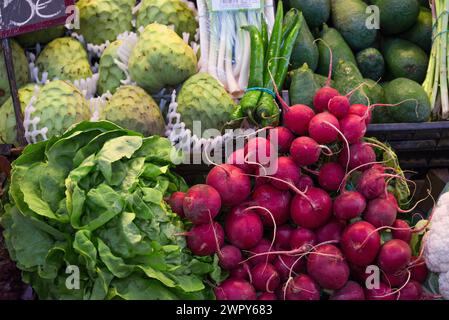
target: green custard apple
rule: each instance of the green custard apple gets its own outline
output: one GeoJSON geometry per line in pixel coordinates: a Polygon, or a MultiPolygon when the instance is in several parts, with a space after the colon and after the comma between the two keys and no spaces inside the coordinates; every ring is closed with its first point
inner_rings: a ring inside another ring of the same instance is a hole
{"type": "MultiPolygon", "coordinates": [[[[16,134],[17,124],[15,116],[12,98],[10,97],[0,108],[0,144],[5,144],[18,145],[16,134]]],[[[23,113],[33,95],[36,84],[27,84],[18,90],[19,99],[22,111],[23,113]]]]}
{"type": "Polygon", "coordinates": [[[222,130],[224,126],[230,119],[231,114],[236,105],[234,101],[221,84],[213,77],[206,73],[198,73],[187,80],[183,85],[177,97],[178,106],[176,111],[181,114],[181,119],[185,124],[187,129],[193,130],[193,121],[201,121],[201,130],[214,129],[222,130]]]}
{"type": "Polygon", "coordinates": [[[87,53],[82,44],[74,38],[68,37],[56,39],[49,43],[39,55],[37,59],[36,64],[39,69],[40,73],[46,71],[50,80],[55,79],[72,81],[88,78],[92,76],[92,71],[89,62],[87,53]]]}
{"type": "Polygon", "coordinates": [[[135,4],[135,0],[81,0],[76,3],[79,10],[80,24],[80,29],[76,31],[81,34],[87,42],[98,45],[110,41],[116,40],[117,36],[123,32],[132,30],[132,21],[133,19],[132,10],[135,4]]]}
{"type": "MultiPolygon", "coordinates": [[[[15,75],[15,79],[18,87],[25,85],[29,80],[29,67],[27,58],[24,51],[20,45],[16,41],[12,40],[11,45],[15,75]]],[[[10,97],[10,90],[6,67],[3,57],[3,51],[0,45],[0,106],[10,97]]]]}
{"type": "Polygon", "coordinates": [[[117,52],[124,41],[118,40],[109,45],[104,51],[100,59],[99,66],[99,71],[98,92],[100,95],[105,93],[109,91],[113,95],[117,89],[117,88],[121,86],[121,80],[126,79],[126,74],[115,62],[118,58],[117,52]]]}
{"type": "Polygon", "coordinates": [[[154,23],[147,26],[140,35],[138,41],[131,54],[128,65],[130,75],[133,81],[150,93],[157,93],[163,88],[169,86],[176,86],[197,72],[197,58],[192,48],[185,43],[173,30],[164,25],[154,23]]]}
{"type": "Polygon", "coordinates": [[[165,124],[164,119],[158,106],[151,96],[147,94],[145,90],[137,86],[121,86],[108,102],[102,112],[102,118],[115,123],[127,129],[142,133],[144,136],[159,135],[163,136],[165,128],[165,124]]]}
{"type": "Polygon", "coordinates": [[[55,39],[63,36],[65,31],[64,26],[57,26],[51,28],[39,30],[33,32],[20,35],[16,38],[20,45],[27,48],[29,47],[33,47],[37,44],[46,44],[55,39]]]}
{"type": "Polygon", "coordinates": [[[176,33],[182,37],[183,33],[190,33],[190,39],[194,39],[198,25],[196,18],[196,11],[190,8],[187,3],[181,0],[143,0],[137,14],[137,28],[142,26],[144,27],[151,23],[158,23],[166,25],[173,25],[176,33]]]}

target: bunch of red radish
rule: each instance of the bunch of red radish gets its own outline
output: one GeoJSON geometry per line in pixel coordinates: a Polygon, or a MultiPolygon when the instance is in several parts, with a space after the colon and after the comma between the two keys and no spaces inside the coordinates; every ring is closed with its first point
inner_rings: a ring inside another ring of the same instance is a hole
{"type": "Polygon", "coordinates": [[[412,300],[425,298],[421,284],[427,278],[427,269],[421,256],[413,256],[410,244],[412,233],[419,231],[397,217],[401,211],[393,194],[388,192],[389,181],[400,178],[393,169],[376,162],[375,145],[363,141],[370,115],[370,107],[363,105],[351,105],[347,96],[342,96],[334,89],[327,86],[317,92],[313,103],[316,112],[306,105],[283,106],[283,127],[270,128],[268,139],[260,137],[250,138],[243,149],[235,151],[224,165],[216,165],[208,174],[206,184],[193,186],[187,193],[175,193],[169,200],[172,210],[195,224],[187,236],[188,248],[198,256],[217,254],[221,268],[229,271],[229,278],[215,288],[216,299],[237,300],[271,300],[276,299],[299,300],[318,300],[324,296],[334,300],[393,299],[412,300]],[[372,271],[367,272],[367,266],[378,266],[379,279],[374,279],[369,287],[366,282],[372,271]],[[268,158],[276,162],[277,171],[269,176],[265,174],[268,164],[260,160],[268,158]],[[213,220],[221,211],[224,218],[223,226],[213,220]],[[352,191],[347,189],[349,178],[355,186],[352,191]],[[390,240],[383,240],[382,233],[390,235],[390,240]],[[337,145],[339,152],[332,152],[337,145]]]}

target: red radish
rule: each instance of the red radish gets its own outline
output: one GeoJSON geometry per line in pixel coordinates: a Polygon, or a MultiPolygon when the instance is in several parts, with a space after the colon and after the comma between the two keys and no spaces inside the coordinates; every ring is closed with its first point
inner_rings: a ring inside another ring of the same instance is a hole
{"type": "Polygon", "coordinates": [[[392,229],[392,235],[394,239],[398,239],[402,240],[407,243],[410,243],[412,236],[412,231],[407,221],[399,219],[398,219],[393,223],[392,227],[396,229],[392,229]]]}
{"type": "Polygon", "coordinates": [[[301,195],[295,195],[291,203],[290,212],[292,220],[298,225],[304,228],[313,229],[320,227],[328,221],[332,213],[332,201],[328,193],[321,189],[312,187],[314,188],[309,188],[305,194],[310,199],[307,199],[301,195]]]}
{"type": "Polygon", "coordinates": [[[421,284],[416,281],[412,280],[409,282],[399,291],[398,296],[398,300],[420,300],[422,296],[423,292],[423,290],[421,284]]]}
{"type": "Polygon", "coordinates": [[[184,218],[183,203],[185,197],[185,193],[183,192],[174,192],[167,201],[173,212],[175,213],[182,218],[184,218]]]}
{"type": "Polygon", "coordinates": [[[238,267],[240,262],[242,261],[242,255],[240,249],[234,246],[230,245],[226,245],[220,249],[220,251],[218,255],[219,257],[219,264],[223,269],[228,270],[232,270],[238,267]]]}
{"type": "Polygon", "coordinates": [[[372,166],[366,164],[376,162],[376,155],[372,147],[368,144],[363,142],[359,142],[354,144],[350,146],[349,151],[350,158],[348,163],[348,151],[345,146],[339,156],[339,163],[345,168],[348,164],[348,169],[351,170],[356,168],[360,171],[364,171],[370,168],[372,166]]]}
{"type": "Polygon", "coordinates": [[[365,296],[363,288],[356,282],[352,281],[348,281],[342,288],[338,290],[333,292],[330,298],[330,300],[342,300],[346,301],[355,300],[365,300],[365,296]]]}
{"type": "Polygon", "coordinates": [[[285,191],[279,190],[273,186],[266,184],[258,187],[253,191],[252,196],[253,203],[257,206],[261,207],[266,208],[266,210],[260,209],[254,209],[260,216],[264,225],[268,227],[273,227],[273,220],[268,211],[272,214],[277,225],[281,225],[286,223],[289,217],[289,208],[291,197],[290,191],[285,191]]]}
{"type": "Polygon", "coordinates": [[[307,262],[307,270],[309,275],[322,287],[326,289],[332,289],[334,290],[342,288],[346,283],[348,281],[350,272],[348,264],[346,263],[342,253],[336,246],[329,244],[326,244],[317,246],[315,250],[309,254],[307,262]]]}
{"type": "Polygon", "coordinates": [[[303,228],[296,228],[292,233],[290,239],[290,245],[291,249],[301,249],[305,252],[309,250],[317,243],[317,239],[315,234],[313,231],[303,228]]]}
{"type": "Polygon", "coordinates": [[[309,124],[309,136],[319,144],[326,144],[331,143],[336,141],[338,136],[338,130],[340,130],[340,125],[337,118],[328,112],[324,112],[318,114],[313,117],[309,124]]]}
{"type": "Polygon", "coordinates": [[[236,268],[232,270],[231,270],[229,278],[239,279],[246,280],[250,280],[250,268],[249,264],[245,262],[246,263],[238,264],[240,265],[236,268]]]}
{"type": "Polygon", "coordinates": [[[393,239],[383,244],[380,250],[378,258],[378,263],[380,268],[387,273],[392,274],[404,269],[410,263],[412,254],[410,246],[405,242],[401,240],[397,239],[393,239]]]}
{"type": "Polygon", "coordinates": [[[382,282],[380,282],[378,288],[366,289],[365,288],[365,292],[366,300],[394,300],[396,299],[396,295],[392,293],[391,287],[382,282]]]}
{"type": "Polygon", "coordinates": [[[226,162],[228,164],[234,165],[244,171],[245,173],[250,174],[254,171],[252,166],[248,164],[245,160],[245,152],[244,147],[233,152],[228,158],[226,162]]]}
{"type": "Polygon", "coordinates": [[[258,264],[251,269],[252,283],[256,289],[262,291],[273,292],[279,287],[280,283],[280,277],[273,265],[263,262],[258,264]]]}
{"type": "Polygon", "coordinates": [[[374,261],[380,249],[381,239],[379,234],[373,225],[364,221],[358,221],[347,227],[343,233],[341,241],[341,247],[344,254],[348,261],[358,266],[366,266],[374,261]]]}
{"type": "Polygon", "coordinates": [[[344,136],[349,143],[352,144],[358,143],[365,135],[367,128],[363,118],[353,114],[349,114],[340,120],[339,125],[344,136]]]}
{"type": "Polygon", "coordinates": [[[256,292],[253,286],[248,282],[244,280],[240,279],[228,279],[223,281],[220,285],[214,289],[215,297],[216,295],[217,300],[257,300],[256,292]]]}
{"type": "MultiPolygon", "coordinates": [[[[295,186],[298,182],[300,177],[300,170],[296,165],[292,158],[283,156],[278,158],[277,163],[277,169],[273,177],[287,182],[295,186]]],[[[286,183],[273,179],[269,179],[272,185],[281,190],[289,190],[291,187],[286,183]]]]}
{"type": "Polygon", "coordinates": [[[377,198],[381,196],[385,192],[386,186],[385,178],[380,171],[381,170],[378,166],[373,166],[373,167],[363,172],[358,182],[357,189],[365,198],[369,200],[377,198]]]}
{"type": "Polygon", "coordinates": [[[345,223],[341,221],[337,220],[333,220],[328,223],[320,228],[316,231],[317,241],[317,243],[320,243],[330,241],[335,241],[340,242],[343,231],[345,227],[345,223]]]}
{"type": "Polygon", "coordinates": [[[283,117],[283,125],[297,135],[303,135],[307,134],[309,123],[315,115],[314,111],[309,107],[305,105],[299,104],[290,107],[284,110],[283,117]]]}
{"type": "MultiPolygon", "coordinates": [[[[262,137],[256,137],[249,140],[245,146],[244,151],[245,149],[245,156],[247,161],[251,163],[256,163],[264,165],[269,165],[271,158],[271,156],[277,154],[276,150],[274,148],[268,140],[262,137]]],[[[258,165],[251,165],[255,167],[258,165]]]]}
{"type": "Polygon", "coordinates": [[[281,153],[286,153],[290,150],[290,146],[295,137],[294,135],[288,128],[279,126],[281,127],[270,129],[268,138],[271,144],[273,144],[272,137],[273,139],[273,135],[277,135],[277,141],[278,151],[281,153]]]}
{"type": "Polygon", "coordinates": [[[216,222],[209,224],[205,224],[193,227],[189,232],[187,238],[187,245],[194,255],[202,256],[206,256],[211,255],[218,251],[219,247],[223,246],[224,240],[224,235],[223,228],[216,222]]]}
{"type": "Polygon", "coordinates": [[[304,267],[305,261],[305,257],[301,258],[297,256],[282,255],[278,255],[274,261],[273,265],[278,272],[280,276],[282,281],[286,281],[291,275],[293,277],[300,273],[304,267]]]}
{"type": "Polygon", "coordinates": [[[329,101],[328,107],[328,111],[332,114],[337,118],[339,119],[343,118],[348,114],[350,107],[350,102],[348,97],[339,95],[334,97],[329,101]]]}
{"type": "Polygon", "coordinates": [[[353,114],[358,116],[365,120],[365,124],[368,126],[371,122],[372,117],[372,113],[369,107],[365,105],[361,104],[353,104],[355,105],[351,105],[349,109],[349,114],[353,114]]]}
{"type": "Polygon", "coordinates": [[[411,261],[412,261],[410,269],[409,269],[411,273],[411,279],[419,282],[422,283],[426,280],[428,275],[428,271],[427,267],[423,258],[421,258],[414,256],[411,261]]]}
{"type": "Polygon", "coordinates": [[[394,206],[395,208],[399,208],[398,202],[397,202],[396,198],[393,193],[389,192],[388,192],[386,196],[385,193],[381,193],[383,194],[379,198],[386,199],[391,202],[394,206]]]}
{"type": "Polygon", "coordinates": [[[300,274],[292,280],[286,283],[282,291],[285,296],[285,300],[320,300],[320,290],[318,286],[314,280],[309,276],[304,274],[300,274]]]}
{"type": "Polygon", "coordinates": [[[408,273],[404,270],[399,270],[401,271],[391,274],[383,272],[382,275],[382,280],[386,283],[390,285],[390,287],[394,287],[398,288],[402,286],[407,282],[408,278],[408,273]]]}
{"type": "Polygon", "coordinates": [[[323,165],[319,172],[318,180],[321,187],[327,191],[336,191],[338,190],[343,179],[345,175],[345,170],[337,163],[330,162],[323,165]]]}
{"type": "Polygon", "coordinates": [[[268,184],[271,182],[269,178],[267,177],[266,170],[264,167],[257,167],[255,171],[256,178],[255,179],[255,187],[262,186],[260,185],[268,184]]]}
{"type": "Polygon", "coordinates": [[[324,87],[318,90],[315,95],[313,100],[313,104],[317,112],[322,112],[326,110],[327,110],[329,103],[331,99],[337,96],[339,96],[339,92],[335,89],[327,85],[327,86],[324,87]]]}
{"type": "Polygon", "coordinates": [[[251,181],[249,176],[245,175],[244,171],[232,165],[224,164],[222,165],[216,166],[211,170],[207,176],[206,181],[207,184],[217,190],[221,197],[222,204],[232,206],[239,204],[246,200],[250,194],[251,190],[251,181]]]}
{"type": "Polygon", "coordinates": [[[377,228],[388,226],[392,226],[396,219],[397,213],[396,209],[391,202],[381,198],[379,198],[369,201],[365,212],[363,216],[365,220],[373,225],[377,228]]]}
{"type": "Polygon", "coordinates": [[[255,246],[263,238],[263,225],[259,216],[253,210],[249,210],[242,206],[233,209],[227,216],[225,224],[225,229],[227,237],[230,243],[241,249],[249,249],[255,246]]]}
{"type": "Polygon", "coordinates": [[[277,227],[275,237],[275,246],[276,250],[289,250],[290,248],[290,240],[292,233],[294,229],[291,226],[287,225],[283,225],[279,227],[277,227]]]}
{"type": "Polygon", "coordinates": [[[257,299],[257,300],[266,301],[277,300],[277,298],[276,294],[272,293],[265,292],[261,294],[260,294],[257,299]]]}
{"type": "Polygon", "coordinates": [[[350,220],[354,218],[358,217],[362,214],[366,207],[366,201],[364,197],[360,193],[356,191],[345,191],[335,198],[333,205],[333,211],[336,218],[344,220],[350,220]]]}
{"type": "Polygon", "coordinates": [[[296,139],[292,142],[290,150],[290,155],[297,165],[302,166],[307,166],[316,163],[319,159],[321,152],[321,148],[316,141],[308,137],[304,136],[296,139]]]}
{"type": "Polygon", "coordinates": [[[315,186],[311,177],[307,175],[301,175],[299,180],[296,186],[299,190],[305,192],[307,189],[308,188],[315,186]]]}
{"type": "MultiPolygon", "coordinates": [[[[270,250],[271,247],[271,242],[266,239],[262,239],[256,246],[250,249],[249,248],[250,253],[249,257],[262,253],[267,253],[273,250],[270,250]]],[[[260,263],[264,263],[267,262],[272,263],[276,257],[274,254],[265,254],[267,255],[263,255],[252,258],[248,261],[251,265],[256,265],[260,263]]]]}
{"type": "Polygon", "coordinates": [[[370,272],[367,272],[367,266],[359,266],[352,264],[354,263],[349,263],[349,265],[351,272],[351,278],[360,282],[361,283],[365,283],[365,282],[367,279],[372,273],[372,271],[368,270],[370,272]]]}
{"type": "Polygon", "coordinates": [[[219,212],[221,208],[221,198],[219,193],[212,187],[208,185],[203,184],[199,184],[190,188],[187,192],[184,199],[183,204],[183,210],[186,218],[196,225],[205,224],[210,222],[219,212]]]}

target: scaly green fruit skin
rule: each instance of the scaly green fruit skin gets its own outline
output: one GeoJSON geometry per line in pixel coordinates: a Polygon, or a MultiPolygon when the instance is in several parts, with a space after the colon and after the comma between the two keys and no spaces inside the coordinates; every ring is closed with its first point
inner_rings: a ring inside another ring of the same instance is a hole
{"type": "MultiPolygon", "coordinates": [[[[27,59],[24,51],[16,41],[12,40],[11,45],[15,75],[16,82],[18,87],[25,85],[29,80],[29,68],[27,59]]],[[[10,97],[10,91],[9,82],[7,74],[6,67],[3,57],[3,51],[0,45],[0,106],[10,97]]]]}
{"type": "Polygon", "coordinates": [[[184,33],[190,33],[190,39],[193,40],[195,36],[198,27],[198,23],[196,20],[196,12],[189,7],[186,3],[181,0],[143,0],[140,8],[137,14],[137,28],[142,26],[144,27],[151,23],[158,23],[166,25],[174,25],[176,34],[182,37],[184,33]]]}
{"type": "MultiPolygon", "coordinates": [[[[91,115],[88,103],[81,92],[73,84],[60,80],[56,80],[48,83],[41,87],[34,105],[35,111],[31,114],[31,118],[37,117],[41,118],[39,124],[37,125],[38,129],[48,128],[47,138],[64,133],[68,129],[73,125],[79,122],[89,120],[91,115]]],[[[38,136],[38,141],[42,140],[42,136],[38,136]]]]}
{"type": "Polygon", "coordinates": [[[101,95],[109,91],[112,95],[116,92],[117,88],[121,86],[121,80],[126,79],[126,75],[124,71],[118,67],[115,61],[118,57],[117,51],[123,43],[121,40],[117,40],[109,45],[105,50],[100,59],[99,70],[98,93],[101,95]]]}
{"type": "MultiPolygon", "coordinates": [[[[0,143],[9,144],[18,146],[19,145],[16,139],[17,130],[16,132],[17,123],[15,116],[12,98],[10,97],[0,108],[0,143]]],[[[18,90],[19,99],[22,111],[23,112],[25,108],[28,104],[34,92],[35,84],[28,84],[18,90]]]]}
{"type": "Polygon", "coordinates": [[[230,119],[231,114],[236,105],[231,97],[217,80],[208,74],[204,73],[198,73],[187,80],[183,85],[177,97],[178,107],[177,112],[181,114],[181,119],[185,124],[187,129],[193,130],[193,121],[201,121],[201,130],[214,129],[222,130],[224,126],[230,119]]]}
{"type": "Polygon", "coordinates": [[[79,10],[80,22],[80,28],[78,31],[88,43],[97,44],[101,44],[107,41],[112,41],[116,40],[117,36],[123,32],[132,30],[132,9],[135,4],[135,0],[81,0],[76,3],[79,10]]]}
{"type": "Polygon", "coordinates": [[[16,38],[20,45],[26,48],[33,47],[37,44],[46,44],[57,38],[62,37],[64,33],[64,26],[57,26],[50,28],[46,29],[42,29],[34,32],[23,34],[16,38]]]}
{"type": "Polygon", "coordinates": [[[140,35],[138,41],[131,54],[128,65],[130,76],[133,81],[150,93],[157,93],[163,88],[169,86],[175,86],[183,82],[197,72],[197,58],[192,48],[187,45],[175,32],[166,26],[154,23],[147,26],[140,35]]]}
{"type": "Polygon", "coordinates": [[[91,77],[92,73],[87,54],[82,44],[74,38],[68,37],[56,39],[49,43],[40,54],[37,59],[36,64],[39,69],[40,73],[47,72],[50,80],[55,79],[73,81],[81,79],[85,79],[91,77]]]}
{"type": "Polygon", "coordinates": [[[158,135],[162,136],[164,134],[165,126],[164,119],[158,106],[151,96],[146,93],[142,88],[135,86],[121,86],[108,102],[102,112],[104,119],[115,123],[127,129],[139,132],[145,136],[158,135]]]}

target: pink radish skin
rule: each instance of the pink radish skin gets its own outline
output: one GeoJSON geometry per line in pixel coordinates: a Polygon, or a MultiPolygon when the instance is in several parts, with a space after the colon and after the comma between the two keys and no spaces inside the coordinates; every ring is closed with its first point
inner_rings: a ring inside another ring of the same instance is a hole
{"type": "Polygon", "coordinates": [[[339,96],[339,92],[335,89],[328,86],[327,86],[318,90],[315,95],[313,100],[313,104],[317,112],[322,112],[326,110],[331,99],[337,96],[339,96]]]}
{"type": "Polygon", "coordinates": [[[339,119],[343,118],[348,114],[350,107],[350,102],[347,96],[334,96],[329,102],[328,107],[328,111],[332,114],[337,118],[339,119]]]}
{"type": "Polygon", "coordinates": [[[335,128],[340,129],[340,125],[337,118],[328,112],[324,112],[318,114],[311,119],[309,126],[309,136],[319,144],[327,144],[332,143],[336,141],[339,133],[335,128]],[[331,125],[327,124],[330,123],[331,125]]]}
{"type": "Polygon", "coordinates": [[[251,181],[249,176],[245,175],[244,171],[232,165],[224,164],[219,166],[215,166],[208,174],[206,180],[206,184],[217,190],[221,197],[222,204],[224,205],[233,206],[241,203],[249,197],[251,190],[251,181]]]}
{"type": "Polygon", "coordinates": [[[401,271],[391,274],[383,272],[382,275],[382,280],[386,283],[390,285],[392,287],[398,288],[402,286],[406,283],[408,278],[408,274],[405,270],[401,270],[401,271]]]}
{"type": "Polygon", "coordinates": [[[277,300],[277,298],[276,294],[272,293],[264,292],[258,296],[257,300],[264,301],[268,301],[277,300]]]}
{"type": "Polygon", "coordinates": [[[364,211],[366,207],[366,201],[364,197],[360,193],[356,191],[345,191],[339,195],[334,201],[333,206],[333,212],[336,218],[344,220],[350,220],[354,218],[359,217],[364,211]]]}
{"type": "Polygon", "coordinates": [[[345,146],[339,156],[339,162],[345,169],[348,164],[348,169],[351,170],[356,168],[360,171],[364,171],[368,170],[371,166],[366,164],[376,162],[376,154],[371,146],[363,142],[359,142],[350,146],[349,150],[350,156],[349,163],[348,160],[348,154],[347,149],[345,146]]]}
{"type": "Polygon", "coordinates": [[[182,218],[184,218],[183,202],[186,194],[183,192],[174,192],[167,201],[173,212],[175,213],[182,218]]]}
{"type": "Polygon", "coordinates": [[[321,148],[317,142],[311,138],[304,136],[296,139],[292,142],[290,150],[290,154],[295,163],[299,166],[306,166],[314,164],[318,161],[321,153],[321,148]]]}
{"type": "Polygon", "coordinates": [[[347,227],[343,233],[341,241],[341,247],[344,254],[348,261],[358,266],[366,266],[372,263],[375,259],[380,249],[381,241],[380,235],[376,230],[374,226],[367,222],[363,221],[358,221],[347,227]]]}
{"type": "MultiPolygon", "coordinates": [[[[270,185],[266,184],[258,187],[253,191],[252,196],[252,201],[254,205],[259,206],[265,208],[270,211],[273,216],[275,220],[276,225],[281,225],[286,223],[289,217],[289,210],[291,195],[289,191],[278,190],[278,189],[270,185]]],[[[268,227],[273,227],[273,220],[269,213],[265,210],[261,209],[254,209],[260,216],[264,225],[268,227]]]]}
{"type": "Polygon", "coordinates": [[[290,239],[290,245],[291,249],[301,249],[305,252],[309,250],[317,243],[317,239],[315,234],[313,231],[303,228],[296,228],[292,233],[290,239]]]}
{"type": "Polygon", "coordinates": [[[342,166],[337,163],[330,162],[323,165],[320,170],[318,178],[319,183],[322,188],[327,191],[336,191],[338,190],[345,175],[345,171],[342,166]]]}
{"type": "Polygon", "coordinates": [[[349,114],[340,120],[340,123],[339,123],[341,131],[349,143],[352,144],[358,143],[365,135],[367,128],[365,123],[363,119],[358,116],[353,114],[349,114]]]}
{"type": "Polygon", "coordinates": [[[348,281],[342,288],[338,290],[333,292],[330,298],[330,300],[341,300],[345,301],[358,300],[365,300],[365,296],[363,288],[356,282],[352,281],[348,281]]]}
{"type": "Polygon", "coordinates": [[[387,201],[381,198],[378,198],[373,200],[369,201],[365,212],[363,216],[365,220],[373,225],[377,228],[388,226],[392,226],[396,219],[397,215],[397,211],[391,202],[387,201]]]}
{"type": "Polygon", "coordinates": [[[382,282],[380,282],[378,288],[369,289],[365,289],[365,292],[366,300],[396,300],[396,295],[394,294],[390,294],[392,293],[392,289],[386,284],[382,282]]]}
{"type": "Polygon", "coordinates": [[[367,279],[372,273],[366,273],[366,266],[359,266],[352,264],[354,263],[349,263],[349,265],[351,272],[351,278],[352,278],[360,283],[364,283],[367,279]]]}
{"type": "Polygon", "coordinates": [[[277,136],[277,141],[278,151],[281,153],[287,153],[290,149],[291,144],[295,137],[294,135],[288,128],[284,127],[277,127],[273,129],[270,129],[268,138],[271,144],[273,144],[272,137],[274,140],[273,135],[276,134],[277,136]]]}
{"type": "Polygon", "coordinates": [[[282,291],[283,295],[285,289],[285,300],[320,300],[320,290],[316,282],[309,276],[304,274],[300,274],[287,284],[286,288],[284,287],[282,291]]]}
{"type": "Polygon", "coordinates": [[[254,168],[250,165],[246,163],[245,158],[245,152],[244,148],[235,151],[229,156],[226,162],[228,164],[233,165],[239,168],[248,174],[252,174],[254,172],[254,168]]]}
{"type": "Polygon", "coordinates": [[[398,230],[392,229],[392,235],[394,239],[398,239],[402,240],[407,243],[410,243],[412,236],[412,231],[407,221],[399,219],[398,219],[393,223],[392,227],[395,228],[400,229],[404,229],[402,230],[398,230]]]}
{"type": "Polygon", "coordinates": [[[193,227],[189,232],[187,238],[187,245],[194,255],[201,256],[208,256],[213,254],[218,251],[217,244],[220,248],[224,242],[224,234],[223,229],[219,223],[215,222],[212,224],[205,224],[193,227]]]}
{"type": "Polygon", "coordinates": [[[279,157],[277,161],[278,165],[277,166],[277,170],[273,177],[288,182],[284,183],[280,181],[272,179],[270,180],[272,185],[281,190],[289,190],[291,187],[287,183],[294,185],[298,183],[300,176],[300,171],[293,160],[289,157],[279,157]]]}
{"type": "Polygon", "coordinates": [[[290,275],[293,277],[300,273],[304,269],[305,263],[305,258],[301,258],[296,256],[282,255],[278,255],[274,261],[273,265],[278,272],[280,276],[282,281],[286,281],[290,275]],[[291,271],[292,268],[292,273],[291,271]]]}
{"type": "Polygon", "coordinates": [[[270,179],[266,176],[266,172],[264,168],[260,167],[258,167],[255,171],[256,178],[255,179],[255,186],[256,188],[259,186],[266,184],[270,184],[270,179]]]}
{"type": "Polygon", "coordinates": [[[313,208],[309,201],[301,195],[295,195],[292,201],[290,209],[291,217],[294,222],[295,223],[303,228],[312,229],[318,228],[324,225],[329,219],[332,213],[332,201],[328,193],[321,189],[317,188],[309,188],[305,194],[313,202],[313,208]]]}
{"type": "MultiPolygon", "coordinates": [[[[270,249],[271,245],[271,241],[270,241],[266,239],[262,239],[256,246],[248,250],[250,251],[249,257],[262,253],[267,253],[271,251],[270,249]]],[[[274,260],[276,256],[272,254],[266,254],[268,255],[263,255],[252,258],[248,261],[252,266],[256,265],[260,263],[266,263],[264,262],[272,263],[274,260]]]]}
{"type": "Polygon", "coordinates": [[[273,265],[263,262],[256,265],[251,269],[252,283],[256,290],[264,291],[273,292],[279,287],[280,283],[280,277],[273,265]]]}
{"type": "Polygon", "coordinates": [[[355,104],[350,106],[349,111],[350,112],[347,113],[356,115],[362,118],[362,119],[365,118],[365,123],[367,127],[371,122],[372,117],[372,113],[366,105],[360,104],[355,104]]]}
{"type": "Polygon", "coordinates": [[[244,280],[240,279],[228,279],[223,281],[220,285],[214,289],[215,297],[216,295],[217,300],[257,300],[256,292],[253,286],[248,282],[244,280]]]}
{"type": "Polygon", "coordinates": [[[400,290],[398,294],[398,300],[420,300],[422,296],[423,292],[423,290],[421,284],[413,280],[410,281],[410,282],[405,285],[405,287],[400,290]]]}
{"type": "Polygon", "coordinates": [[[378,258],[378,263],[380,268],[387,273],[393,274],[407,267],[411,260],[412,255],[410,247],[407,243],[401,240],[397,239],[392,239],[387,242],[381,247],[378,258]]]}
{"type": "Polygon", "coordinates": [[[188,190],[185,196],[183,203],[183,209],[185,217],[189,220],[195,225],[206,224],[210,222],[219,212],[221,208],[221,199],[220,195],[217,190],[212,187],[208,185],[203,184],[199,184],[192,187],[188,190]]]}
{"type": "Polygon", "coordinates": [[[226,245],[220,249],[220,251],[218,255],[219,257],[219,264],[223,269],[228,270],[232,270],[238,267],[240,262],[242,261],[242,255],[240,249],[234,246],[230,245],[226,245]]]}
{"type": "Polygon", "coordinates": [[[409,269],[411,273],[411,279],[420,282],[418,283],[423,283],[427,278],[429,272],[423,258],[419,258],[415,256],[411,259],[413,266],[409,269]]]}
{"type": "Polygon", "coordinates": [[[309,107],[305,105],[299,104],[289,107],[283,114],[283,125],[296,135],[303,135],[307,134],[310,120],[315,116],[314,111],[309,107]]]}
{"type": "Polygon", "coordinates": [[[333,220],[328,223],[320,228],[316,231],[317,241],[317,243],[320,243],[330,241],[335,241],[340,242],[343,231],[345,227],[345,223],[341,221],[337,220],[333,220]]]}
{"type": "MultiPolygon", "coordinates": [[[[277,154],[277,152],[268,140],[262,137],[257,137],[250,139],[247,143],[244,148],[245,152],[245,156],[248,162],[261,164],[264,165],[269,165],[271,158],[271,156],[277,154]]],[[[252,165],[252,167],[257,167],[257,165],[252,165]]]]}
{"type": "Polygon", "coordinates": [[[329,244],[317,246],[315,250],[308,255],[307,266],[308,273],[322,288],[336,290],[342,288],[346,283],[348,281],[350,272],[348,264],[346,263],[342,253],[336,246],[329,244]]]}
{"type": "Polygon", "coordinates": [[[244,262],[246,263],[239,264],[238,267],[232,270],[231,270],[229,278],[240,279],[245,280],[249,280],[250,271],[250,267],[248,263],[244,262]]]}
{"type": "Polygon", "coordinates": [[[275,249],[278,250],[289,250],[290,248],[290,240],[292,233],[295,229],[288,225],[283,225],[279,227],[278,227],[276,231],[275,242],[275,249]]]}
{"type": "Polygon", "coordinates": [[[314,186],[314,183],[311,177],[306,175],[302,175],[299,180],[296,186],[299,190],[304,192],[309,188],[310,188],[314,186]]]}
{"type": "Polygon", "coordinates": [[[251,210],[247,210],[245,207],[241,206],[233,209],[228,215],[225,222],[225,229],[227,237],[231,244],[232,244],[240,249],[249,249],[253,247],[258,243],[259,243],[263,236],[263,224],[258,214],[251,210]]]}
{"type": "Polygon", "coordinates": [[[365,198],[369,200],[377,198],[381,196],[385,192],[386,186],[385,178],[380,171],[380,167],[374,166],[371,168],[363,172],[359,180],[357,187],[357,191],[359,191],[365,198]]]}

